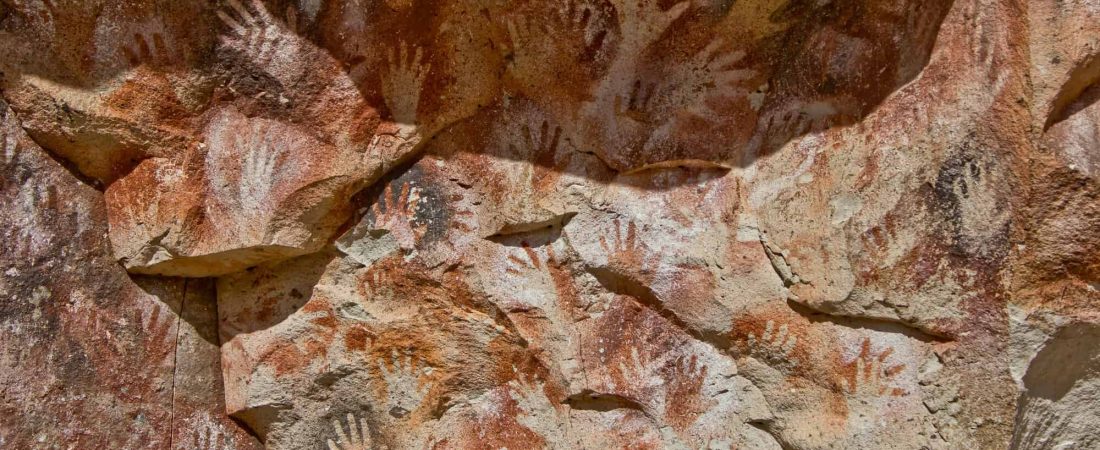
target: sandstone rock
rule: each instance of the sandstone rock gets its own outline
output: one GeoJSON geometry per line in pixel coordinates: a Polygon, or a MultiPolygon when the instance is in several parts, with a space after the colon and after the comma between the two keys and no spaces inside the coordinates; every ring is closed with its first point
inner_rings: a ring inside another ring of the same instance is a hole
{"type": "Polygon", "coordinates": [[[1100,290],[1100,6],[1095,1],[933,0],[778,1],[536,0],[220,0],[216,2],[15,0],[0,2],[3,245],[0,447],[27,448],[664,448],[824,449],[1089,448],[1099,445],[1100,290]]]}
{"type": "Polygon", "coordinates": [[[0,443],[6,448],[211,448],[192,444],[220,442],[240,448],[260,448],[260,443],[223,413],[219,346],[214,336],[214,295],[209,281],[174,278],[128,277],[111,256],[102,194],[76,180],[22,132],[18,117],[2,102],[2,185],[4,212],[0,217],[2,239],[0,290],[3,294],[0,383],[4,386],[0,398],[0,443]]]}

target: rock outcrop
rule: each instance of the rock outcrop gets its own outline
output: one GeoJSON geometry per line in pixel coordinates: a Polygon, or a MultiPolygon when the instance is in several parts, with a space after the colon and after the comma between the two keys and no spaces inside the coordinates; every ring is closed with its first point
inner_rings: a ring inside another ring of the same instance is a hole
{"type": "Polygon", "coordinates": [[[1100,33],[1100,3],[1093,0],[669,0],[226,0],[210,1],[3,0],[0,4],[0,200],[0,271],[0,448],[391,448],[1086,449],[1100,445],[1100,33]]]}

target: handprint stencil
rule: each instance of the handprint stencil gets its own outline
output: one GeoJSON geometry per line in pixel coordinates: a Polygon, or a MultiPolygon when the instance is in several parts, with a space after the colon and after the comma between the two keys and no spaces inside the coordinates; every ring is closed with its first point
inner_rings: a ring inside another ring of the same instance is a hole
{"type": "Polygon", "coordinates": [[[595,26],[594,12],[591,6],[585,1],[567,0],[558,5],[557,14],[554,18],[555,22],[553,30],[562,30],[561,34],[568,36],[582,36],[584,45],[583,52],[588,53],[594,53],[600,50],[607,35],[607,31],[595,26]]]}
{"type": "Polygon", "coordinates": [[[520,377],[507,383],[508,393],[519,409],[516,419],[520,424],[538,434],[549,442],[565,442],[567,433],[556,406],[548,397],[544,389],[545,383],[534,377],[520,377]]]}
{"type": "MultiPolygon", "coordinates": [[[[526,273],[533,269],[539,271],[544,270],[544,264],[538,254],[527,244],[523,242],[522,249],[524,257],[518,256],[514,254],[508,254],[507,258],[509,263],[505,271],[511,274],[521,274],[526,273]]],[[[550,257],[552,260],[553,256],[551,253],[550,257]]]]}
{"type": "Polygon", "coordinates": [[[393,48],[388,49],[386,54],[387,70],[383,73],[381,87],[386,104],[395,122],[405,126],[412,126],[417,124],[417,112],[424,80],[430,70],[430,65],[423,62],[423,48],[418,46],[411,49],[403,40],[395,53],[393,48]]]}
{"type": "Polygon", "coordinates": [[[892,396],[899,396],[905,394],[904,390],[890,386],[891,380],[905,368],[904,364],[889,366],[886,360],[893,353],[893,349],[889,348],[878,354],[872,354],[870,338],[866,338],[862,343],[860,352],[850,366],[854,371],[852,375],[842,379],[842,386],[847,394],[856,398],[879,397],[888,394],[892,396]]]}
{"type": "Polygon", "coordinates": [[[143,341],[146,351],[156,355],[160,358],[166,358],[174,352],[176,343],[171,333],[176,317],[166,306],[153,305],[148,313],[141,309],[134,310],[134,321],[139,325],[143,336],[143,341]]]}
{"type": "Polygon", "coordinates": [[[552,247],[548,246],[533,248],[524,241],[519,248],[509,248],[504,261],[505,283],[508,287],[501,293],[504,303],[511,312],[529,311],[533,308],[539,309],[539,314],[549,315],[552,321],[560,319],[555,302],[558,296],[550,266],[558,264],[552,247]]]}
{"type": "Polygon", "coordinates": [[[417,357],[409,354],[401,354],[396,350],[392,350],[388,363],[383,359],[378,360],[377,365],[382,380],[385,386],[387,411],[390,416],[399,419],[403,418],[416,411],[422,404],[431,387],[430,383],[420,379],[431,374],[432,368],[417,357]]]}
{"type": "Polygon", "coordinates": [[[591,77],[587,69],[578,63],[597,59],[603,49],[607,34],[605,25],[592,6],[587,3],[570,0],[542,8],[525,11],[506,20],[507,42],[505,58],[507,72],[514,84],[507,84],[505,89],[516,89],[530,98],[541,98],[553,108],[566,107],[577,94],[561,88],[558,83],[550,82],[555,79],[570,82],[583,82],[591,77]],[[548,70],[552,70],[554,75],[548,78],[548,70]]]}
{"type": "Polygon", "coordinates": [[[657,1],[643,0],[611,0],[614,6],[619,18],[622,43],[620,45],[620,52],[638,52],[654,42],[690,7],[691,2],[685,1],[676,4],[664,11],[657,1]]]}
{"type": "Polygon", "coordinates": [[[625,116],[635,121],[642,122],[646,121],[649,113],[652,111],[653,106],[654,92],[656,89],[656,83],[652,82],[644,82],[636,79],[629,93],[625,95],[616,95],[614,107],[616,116],[625,116]]]}
{"type": "Polygon", "coordinates": [[[788,325],[784,323],[777,328],[775,321],[768,319],[764,330],[759,337],[753,331],[748,334],[746,343],[748,355],[771,365],[779,365],[787,367],[793,367],[798,365],[797,359],[791,358],[797,342],[797,337],[789,332],[788,325]]]}
{"type": "MultiPolygon", "coordinates": [[[[216,10],[216,16],[231,29],[231,33],[222,37],[222,41],[230,48],[241,53],[249,60],[277,79],[285,86],[292,86],[304,73],[299,60],[299,53],[310,47],[303,39],[296,35],[288,25],[279,21],[268,12],[264,4],[259,0],[251,0],[252,11],[237,0],[224,0],[234,14],[223,8],[216,10]]],[[[297,26],[296,15],[291,25],[297,26]]]]}
{"type": "Polygon", "coordinates": [[[631,346],[626,360],[618,361],[617,368],[620,379],[615,381],[615,386],[625,392],[638,393],[645,393],[662,386],[666,383],[661,372],[671,357],[666,353],[653,354],[647,350],[641,350],[635,346],[631,346]]]}
{"type": "Polygon", "coordinates": [[[156,67],[165,67],[174,65],[181,62],[176,49],[172,48],[170,41],[160,32],[134,32],[133,41],[131,45],[121,45],[120,50],[128,63],[133,67],[144,65],[156,67]]]}
{"type": "Polygon", "coordinates": [[[191,448],[197,450],[230,450],[234,448],[232,439],[225,432],[221,427],[208,421],[204,421],[193,429],[191,437],[191,448]]]}
{"type": "Polygon", "coordinates": [[[370,428],[366,420],[361,418],[357,418],[354,414],[348,413],[344,424],[335,418],[332,423],[336,439],[329,439],[326,441],[328,450],[371,450],[371,445],[370,428]]]}
{"type": "Polygon", "coordinates": [[[414,248],[427,231],[427,225],[420,223],[417,219],[418,208],[421,201],[421,190],[411,182],[400,183],[399,192],[394,192],[394,183],[387,184],[382,193],[370,208],[368,217],[372,228],[379,230],[386,230],[393,234],[401,248],[408,249],[414,248]]]}
{"type": "Polygon", "coordinates": [[[612,232],[601,234],[599,239],[600,245],[606,256],[609,265],[619,267],[626,270],[639,271],[645,270],[647,266],[649,248],[640,236],[636,223],[632,220],[626,221],[625,227],[619,217],[612,220],[612,232]]]}
{"type": "Polygon", "coordinates": [[[668,94],[667,102],[672,106],[686,105],[690,114],[712,122],[717,122],[719,113],[712,109],[711,103],[729,103],[734,97],[745,96],[750,92],[740,84],[752,79],[756,72],[750,69],[736,69],[729,67],[745,58],[745,52],[731,50],[719,54],[719,50],[727,44],[720,38],[716,38],[690,60],[683,68],[683,72],[672,77],[674,85],[668,94]]]}
{"type": "Polygon", "coordinates": [[[264,127],[253,127],[248,141],[246,153],[242,165],[238,183],[238,199],[244,211],[253,211],[261,208],[270,202],[269,196],[275,185],[278,164],[284,152],[281,142],[264,127]]]}
{"type": "Polygon", "coordinates": [[[522,125],[520,132],[507,143],[510,157],[517,161],[530,162],[522,165],[522,170],[517,173],[508,174],[523,188],[529,187],[536,192],[542,192],[551,188],[554,181],[561,175],[554,171],[560,152],[563,147],[561,127],[552,125],[545,120],[536,128],[526,124],[522,125]]]}
{"type": "Polygon", "coordinates": [[[705,396],[703,390],[709,370],[705,362],[700,360],[697,354],[681,355],[669,365],[667,403],[663,409],[667,420],[679,431],[687,429],[696,419],[710,408],[716,401],[705,396]]]}
{"type": "Polygon", "coordinates": [[[252,0],[251,4],[256,10],[254,14],[237,0],[225,0],[231,9],[237,13],[236,18],[221,8],[215,12],[219,19],[232,29],[236,37],[225,38],[231,42],[237,44],[253,53],[262,60],[266,60],[276,50],[274,36],[270,41],[267,35],[275,25],[274,18],[268,14],[265,6],[257,0],[252,0]]]}
{"type": "Polygon", "coordinates": [[[548,57],[553,54],[553,48],[547,41],[548,30],[536,22],[521,17],[510,21],[507,25],[509,38],[511,42],[512,56],[508,68],[511,74],[528,88],[534,87],[539,83],[543,65],[548,57]]]}

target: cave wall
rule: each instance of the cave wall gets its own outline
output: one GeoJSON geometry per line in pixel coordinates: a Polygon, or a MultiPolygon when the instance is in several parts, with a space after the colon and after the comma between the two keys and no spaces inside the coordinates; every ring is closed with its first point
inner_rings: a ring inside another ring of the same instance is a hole
{"type": "Polygon", "coordinates": [[[385,0],[211,1],[1,0],[0,5],[0,237],[0,448],[738,448],[763,449],[1090,448],[1100,444],[1100,383],[1100,6],[1095,0],[690,0],[385,0]]]}

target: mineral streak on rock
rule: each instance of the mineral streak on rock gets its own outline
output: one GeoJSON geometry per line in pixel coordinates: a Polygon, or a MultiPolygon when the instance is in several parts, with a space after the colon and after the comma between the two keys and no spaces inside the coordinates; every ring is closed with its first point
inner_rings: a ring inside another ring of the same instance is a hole
{"type": "Polygon", "coordinates": [[[1100,447],[1100,43],[1100,2],[1093,0],[133,0],[0,0],[0,448],[315,449],[573,448],[768,449],[1084,449],[1100,447]]]}

